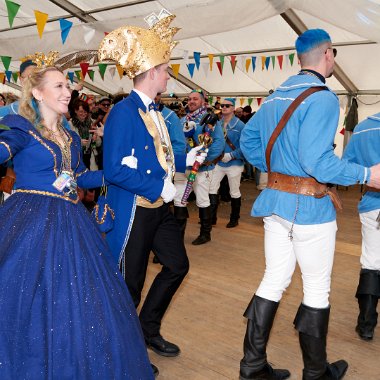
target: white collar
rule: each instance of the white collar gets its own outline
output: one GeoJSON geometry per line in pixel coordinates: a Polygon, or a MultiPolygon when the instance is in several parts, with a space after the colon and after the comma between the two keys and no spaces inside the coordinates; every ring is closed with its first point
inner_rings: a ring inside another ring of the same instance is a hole
{"type": "Polygon", "coordinates": [[[132,90],[137,93],[137,94],[140,98],[144,104],[147,109],[148,110],[149,110],[149,106],[153,101],[153,100],[149,98],[146,94],[140,91],[135,88],[132,90]]]}

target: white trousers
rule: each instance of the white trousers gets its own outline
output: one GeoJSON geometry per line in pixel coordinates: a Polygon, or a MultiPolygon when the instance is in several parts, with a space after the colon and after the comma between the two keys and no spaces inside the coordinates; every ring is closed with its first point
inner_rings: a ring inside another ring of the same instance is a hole
{"type": "Polygon", "coordinates": [[[327,308],[329,304],[329,296],[334,255],[337,226],[335,221],[327,223],[312,225],[293,225],[293,241],[288,236],[291,227],[291,223],[276,215],[264,218],[265,238],[265,251],[266,267],[263,279],[256,293],[260,297],[279,303],[283,293],[289,285],[297,262],[302,273],[303,289],[303,303],[307,306],[315,308],[327,308]]]}
{"type": "Polygon", "coordinates": [[[184,173],[176,172],[175,175],[174,180],[174,184],[176,188],[176,193],[174,199],[174,205],[180,207],[186,207],[186,205],[182,204],[181,201],[186,187],[187,181],[187,177],[186,173],[184,173]]]}
{"type": "Polygon", "coordinates": [[[375,220],[379,216],[380,209],[360,214],[360,218],[362,226],[362,253],[360,261],[363,269],[376,270],[380,270],[380,223],[375,220]]]}
{"type": "Polygon", "coordinates": [[[214,170],[198,172],[193,186],[194,192],[196,196],[196,205],[200,208],[205,208],[210,206],[210,202],[209,197],[211,181],[215,168],[214,170]]]}
{"type": "Polygon", "coordinates": [[[224,176],[227,175],[230,190],[230,194],[231,198],[241,198],[240,185],[241,179],[241,175],[244,169],[244,166],[235,165],[227,167],[223,167],[217,164],[212,172],[210,190],[210,194],[217,194],[218,190],[219,190],[220,184],[224,176]]]}

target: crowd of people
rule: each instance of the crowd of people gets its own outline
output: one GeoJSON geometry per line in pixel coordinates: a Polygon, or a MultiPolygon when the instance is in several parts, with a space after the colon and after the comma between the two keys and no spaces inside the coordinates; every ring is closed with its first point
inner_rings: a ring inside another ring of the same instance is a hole
{"type": "Polygon", "coordinates": [[[326,79],[333,74],[336,51],[328,34],[322,29],[308,30],[298,37],[295,46],[301,66],[300,72],[290,77],[270,95],[255,115],[250,106],[237,108],[233,97],[219,98],[211,108],[203,90],[194,89],[180,106],[178,100],[166,106],[161,99],[169,78],[168,67],[175,29],[168,28],[171,20],[162,19],[154,30],[129,27],[106,34],[99,47],[99,60],[117,60],[133,83],[132,93],[97,99],[83,92],[83,82],[70,89],[64,76],[55,66],[39,66],[32,60],[24,61],[20,68],[22,96],[9,106],[5,97],[0,95],[0,161],[15,170],[16,180],[12,193],[0,208],[0,379],[153,379],[159,369],[149,361],[146,346],[161,356],[174,357],[180,354],[180,347],[161,336],[161,324],[168,307],[190,268],[184,241],[188,216],[185,195],[191,179],[200,221],[200,232],[191,244],[200,245],[210,242],[212,228],[217,222],[220,184],[227,177],[232,211],[226,228],[237,228],[240,219],[242,173],[248,164],[268,174],[268,183],[253,204],[252,216],[263,218],[266,267],[264,275],[244,314],[248,318],[239,375],[241,380],[260,379],[279,380],[291,377],[289,369],[274,369],[268,362],[266,349],[280,299],[290,283],[297,262],[302,272],[303,295],[294,323],[299,339],[304,365],[302,379],[343,379],[348,367],[346,360],[328,363],[326,343],[330,311],[329,297],[336,236],[336,209],[340,205],[332,184],[348,185],[363,184],[366,191],[359,206],[363,240],[360,278],[357,293],[359,313],[356,331],[363,340],[373,339],[377,318],[376,308],[380,292],[380,192],[379,113],[358,125],[342,159],[335,156],[333,145],[339,117],[339,103],[336,96],[326,85],[326,79]],[[114,213],[113,226],[104,237],[81,201],[86,201],[84,192],[93,191],[92,206],[97,200],[96,190],[104,184],[108,187],[107,200],[114,213]],[[162,266],[152,283],[137,316],[151,251],[162,266]],[[119,37],[124,41],[115,53],[114,42],[119,37]],[[142,50],[145,58],[132,54],[135,49],[142,50]]]}

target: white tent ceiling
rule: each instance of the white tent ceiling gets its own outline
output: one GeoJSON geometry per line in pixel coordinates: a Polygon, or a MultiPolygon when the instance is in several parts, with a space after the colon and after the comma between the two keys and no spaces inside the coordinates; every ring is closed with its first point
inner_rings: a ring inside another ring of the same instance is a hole
{"type": "MultiPolygon", "coordinates": [[[[334,45],[338,50],[336,76],[328,80],[329,86],[338,93],[363,94],[380,94],[380,76],[377,71],[380,54],[380,0],[209,0],[140,0],[135,1],[99,0],[46,0],[42,1],[14,0],[21,6],[13,24],[13,29],[9,28],[6,5],[3,1],[0,6],[0,55],[13,57],[10,70],[18,71],[21,57],[39,51],[59,50],[61,56],[76,51],[97,48],[105,32],[109,32],[118,27],[128,24],[145,27],[144,17],[153,12],[157,14],[163,7],[176,15],[173,25],[181,28],[176,38],[180,43],[173,52],[171,63],[181,63],[179,80],[171,79],[167,91],[185,95],[192,88],[202,88],[212,95],[249,96],[265,96],[291,74],[299,70],[296,58],[292,67],[284,58],[283,70],[270,62],[269,69],[261,69],[261,56],[287,55],[294,52],[293,46],[298,34],[308,28],[323,28],[330,33],[334,45]],[[209,63],[208,54],[215,54],[213,70],[195,70],[192,79],[185,64],[194,62],[192,55],[194,51],[201,53],[201,65],[209,63]],[[34,9],[50,15],[43,36],[39,38],[35,22],[34,9]],[[65,44],[62,44],[59,22],[60,17],[72,21],[73,25],[65,44]],[[256,70],[245,70],[244,59],[257,56],[256,70]],[[85,26],[95,30],[95,35],[87,45],[84,40],[85,26]],[[223,75],[219,73],[216,63],[220,55],[225,55],[223,75]],[[238,55],[235,73],[231,70],[230,55],[238,55]]],[[[117,73],[112,77],[108,69],[103,82],[96,69],[94,82],[86,77],[87,86],[95,92],[112,94],[121,90],[130,91],[132,82],[126,78],[120,79],[117,73]]],[[[0,91],[8,91],[2,87],[0,91]]]]}

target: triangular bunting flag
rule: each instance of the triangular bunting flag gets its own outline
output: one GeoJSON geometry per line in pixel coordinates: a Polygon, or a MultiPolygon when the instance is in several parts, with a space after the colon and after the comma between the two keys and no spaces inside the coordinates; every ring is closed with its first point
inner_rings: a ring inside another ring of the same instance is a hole
{"type": "Polygon", "coordinates": [[[94,81],[94,74],[95,74],[94,70],[90,69],[92,70],[88,70],[88,74],[92,81],[94,81]]]}
{"type": "Polygon", "coordinates": [[[260,106],[262,101],[262,98],[257,98],[257,102],[258,106],[260,106]]]}
{"type": "Polygon", "coordinates": [[[237,62],[236,59],[236,55],[231,55],[230,58],[231,67],[233,74],[235,71],[236,66],[237,62]]]}
{"type": "Polygon", "coordinates": [[[345,128],[344,127],[340,130],[340,134],[345,135],[345,128]]]}
{"type": "Polygon", "coordinates": [[[225,56],[224,55],[220,55],[219,58],[219,60],[221,64],[222,71],[223,71],[225,56]]]}
{"type": "Polygon", "coordinates": [[[251,57],[252,65],[252,72],[254,72],[256,67],[256,57],[254,56],[251,57]]]}
{"type": "Polygon", "coordinates": [[[187,64],[189,60],[189,52],[188,50],[184,50],[183,56],[183,60],[184,59],[187,64]]]}
{"type": "Polygon", "coordinates": [[[124,70],[121,65],[117,64],[116,66],[119,76],[120,79],[122,79],[124,74],[124,70]]]}
{"type": "Polygon", "coordinates": [[[5,82],[5,74],[4,73],[0,73],[0,83],[4,84],[5,82]]]}
{"type": "Polygon", "coordinates": [[[5,73],[6,77],[9,83],[10,81],[11,83],[12,71],[6,70],[5,73]]]}
{"type": "Polygon", "coordinates": [[[173,71],[173,73],[176,79],[178,79],[179,72],[180,68],[180,64],[176,63],[178,64],[171,64],[171,67],[173,71]]]}
{"type": "Polygon", "coordinates": [[[244,98],[240,98],[240,106],[244,106],[243,105],[245,101],[245,99],[244,98]]]}
{"type": "Polygon", "coordinates": [[[239,66],[241,69],[241,71],[244,71],[244,69],[246,62],[247,56],[243,55],[241,56],[239,56],[239,66]]]}
{"type": "Polygon", "coordinates": [[[84,39],[86,44],[88,45],[95,35],[96,31],[94,28],[89,27],[85,25],[83,25],[84,35],[84,39]]]}
{"type": "Polygon", "coordinates": [[[85,77],[88,71],[89,65],[89,63],[85,62],[81,62],[80,65],[82,76],[83,79],[85,79],[85,77]]]}
{"type": "Polygon", "coordinates": [[[209,63],[205,62],[201,62],[201,66],[203,70],[205,77],[209,76],[208,75],[209,67],[209,63]]]}
{"type": "Polygon", "coordinates": [[[266,57],[265,61],[265,65],[267,71],[268,70],[270,61],[270,57],[266,57]]]}
{"type": "Polygon", "coordinates": [[[75,82],[74,81],[74,72],[69,71],[67,74],[71,83],[75,82]]]}
{"type": "Polygon", "coordinates": [[[111,76],[111,78],[114,78],[116,71],[116,67],[111,67],[109,70],[109,72],[111,76]]]}
{"type": "Polygon", "coordinates": [[[277,56],[278,63],[281,70],[282,70],[283,59],[283,55],[278,55],[280,56],[277,56]]]}
{"type": "Polygon", "coordinates": [[[194,73],[195,65],[195,63],[190,63],[188,64],[187,65],[187,66],[189,73],[192,79],[194,73]]]}
{"type": "Polygon", "coordinates": [[[247,73],[251,64],[251,59],[247,58],[245,62],[245,69],[247,73]]]}
{"type": "Polygon", "coordinates": [[[60,24],[61,34],[62,44],[64,44],[66,40],[71,28],[73,24],[72,22],[65,19],[59,19],[60,24]]]}
{"type": "Polygon", "coordinates": [[[18,72],[14,72],[13,71],[12,76],[14,83],[17,83],[19,75],[18,72]]]}
{"type": "Polygon", "coordinates": [[[216,62],[216,64],[220,73],[220,75],[223,75],[223,67],[222,62],[216,62]]]}
{"type": "Polygon", "coordinates": [[[253,99],[254,98],[248,98],[248,105],[251,106],[253,99]]]}
{"type": "Polygon", "coordinates": [[[197,70],[199,70],[200,64],[200,57],[201,53],[199,52],[193,52],[194,59],[197,70]]]}
{"type": "Polygon", "coordinates": [[[265,56],[261,56],[262,71],[263,69],[264,71],[266,58],[265,56]]]}
{"type": "Polygon", "coordinates": [[[291,64],[292,65],[293,65],[294,57],[295,57],[295,53],[291,53],[290,55],[289,53],[289,60],[291,64]]]}
{"type": "Polygon", "coordinates": [[[80,70],[76,70],[78,71],[75,71],[75,74],[78,80],[81,81],[82,79],[81,75],[82,75],[80,70]]]}
{"type": "Polygon", "coordinates": [[[99,63],[98,66],[99,72],[101,76],[102,80],[104,80],[104,76],[106,68],[107,68],[107,64],[103,63],[99,63]]]}
{"type": "Polygon", "coordinates": [[[211,96],[208,96],[208,101],[209,105],[212,105],[213,103],[213,96],[209,95],[211,96]]]}
{"type": "Polygon", "coordinates": [[[213,61],[214,55],[212,54],[208,54],[209,62],[210,71],[212,71],[213,65],[213,61]]]}
{"type": "Polygon", "coordinates": [[[7,56],[1,56],[1,60],[4,66],[5,70],[9,70],[10,63],[11,61],[11,57],[7,56]]]}
{"type": "Polygon", "coordinates": [[[14,19],[20,7],[20,5],[11,1],[7,0],[5,0],[8,14],[8,17],[10,28],[12,28],[14,19]]]}
{"type": "Polygon", "coordinates": [[[41,39],[42,37],[43,33],[46,23],[48,19],[48,14],[36,10],[34,11],[35,15],[38,32],[41,39]]]}
{"type": "Polygon", "coordinates": [[[272,66],[274,70],[275,64],[275,56],[271,56],[272,66]]]}

